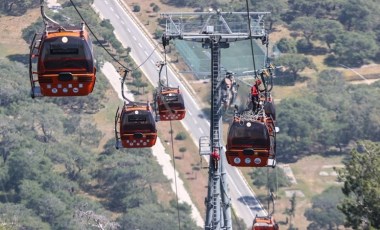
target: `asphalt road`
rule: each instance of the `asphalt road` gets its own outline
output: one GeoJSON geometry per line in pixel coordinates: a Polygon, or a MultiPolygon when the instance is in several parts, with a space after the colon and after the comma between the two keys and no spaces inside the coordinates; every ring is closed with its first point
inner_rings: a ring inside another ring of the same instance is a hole
{"type": "MultiPolygon", "coordinates": [[[[115,0],[94,0],[94,7],[101,17],[109,20],[115,29],[115,33],[118,38],[125,47],[131,47],[131,56],[135,61],[137,65],[143,64],[140,69],[148,78],[156,88],[158,80],[158,71],[156,65],[156,61],[163,61],[163,57],[157,47],[146,35],[139,25],[122,7],[127,7],[115,0]]],[[[238,217],[242,218],[249,228],[250,227],[256,214],[261,215],[266,215],[266,212],[258,202],[238,169],[230,167],[226,161],[225,163],[231,200],[233,208],[238,217]]],[[[209,136],[210,124],[205,118],[200,108],[195,100],[195,93],[190,89],[186,83],[179,80],[170,65],[168,71],[169,82],[170,86],[179,86],[183,94],[186,106],[187,112],[186,116],[182,123],[192,136],[196,144],[201,136],[209,136]]]]}

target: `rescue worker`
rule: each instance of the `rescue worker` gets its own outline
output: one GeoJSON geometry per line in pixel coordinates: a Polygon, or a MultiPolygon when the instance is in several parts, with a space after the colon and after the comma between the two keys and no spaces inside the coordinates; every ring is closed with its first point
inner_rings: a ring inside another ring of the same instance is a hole
{"type": "Polygon", "coordinates": [[[252,111],[255,112],[258,107],[259,101],[259,85],[262,83],[260,79],[257,79],[251,88],[251,95],[252,107],[252,111]]]}

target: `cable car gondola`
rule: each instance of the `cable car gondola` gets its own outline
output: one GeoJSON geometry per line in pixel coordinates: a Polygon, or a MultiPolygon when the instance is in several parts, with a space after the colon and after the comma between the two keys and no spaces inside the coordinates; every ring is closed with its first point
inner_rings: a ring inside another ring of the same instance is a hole
{"type": "Polygon", "coordinates": [[[115,117],[115,128],[116,148],[138,148],[151,147],[155,145],[157,137],[157,132],[156,125],[151,108],[148,102],[145,104],[141,103],[137,103],[129,100],[124,94],[124,83],[128,72],[126,70],[122,79],[121,86],[122,97],[125,99],[124,104],[122,109],[118,108],[115,117]]]}
{"type": "Polygon", "coordinates": [[[31,97],[44,96],[54,97],[61,96],[84,96],[90,94],[93,90],[96,78],[96,68],[94,63],[92,43],[88,33],[85,29],[83,22],[80,28],[73,28],[71,29],[62,27],[44,14],[43,5],[43,0],[41,6],[42,15],[45,22],[45,31],[41,34],[35,34],[30,47],[29,74],[31,85],[31,97]],[[35,62],[38,65],[35,67],[35,62]]]}
{"type": "Polygon", "coordinates": [[[250,111],[246,111],[239,115],[235,116],[233,121],[229,128],[226,149],[226,155],[228,163],[233,166],[244,167],[265,167],[269,166],[274,167],[276,163],[275,159],[276,145],[275,140],[276,136],[275,131],[276,131],[273,120],[265,115],[263,110],[258,114],[254,114],[250,111]],[[248,119],[244,118],[248,116],[248,119]]]}
{"type": "Polygon", "coordinates": [[[149,104],[145,105],[136,105],[138,104],[128,105],[125,103],[121,111],[117,110],[115,117],[115,134],[117,143],[116,148],[124,147],[125,148],[138,148],[151,147],[156,144],[157,135],[157,131],[155,121],[151,110],[149,104]]]}
{"type": "Polygon", "coordinates": [[[256,216],[253,222],[253,225],[252,230],[279,230],[279,226],[278,225],[274,219],[273,216],[256,216]]]}
{"type": "Polygon", "coordinates": [[[275,196],[273,192],[274,191],[270,191],[270,195],[268,201],[268,207],[267,209],[269,212],[270,208],[270,201],[271,201],[273,209],[272,210],[268,215],[264,216],[260,216],[256,215],[254,220],[253,223],[252,230],[279,230],[279,227],[274,218],[273,215],[275,211],[275,196]]]}
{"type": "Polygon", "coordinates": [[[160,92],[156,93],[157,108],[158,110],[159,120],[163,121],[174,120],[182,120],[185,116],[186,112],[183,97],[178,88],[164,87],[165,88],[161,88],[160,92]]]}
{"type": "Polygon", "coordinates": [[[163,67],[166,64],[163,62],[159,62],[156,64],[160,66],[159,75],[159,84],[154,95],[155,103],[156,121],[160,121],[181,120],[185,117],[186,113],[184,100],[179,88],[171,87],[163,85],[161,78],[161,74],[163,67]]]}

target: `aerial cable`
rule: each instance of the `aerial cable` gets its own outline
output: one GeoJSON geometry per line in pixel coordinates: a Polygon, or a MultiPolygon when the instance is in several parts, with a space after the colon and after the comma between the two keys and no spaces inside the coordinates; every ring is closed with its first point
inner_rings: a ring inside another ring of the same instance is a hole
{"type": "Polygon", "coordinates": [[[174,179],[175,185],[176,201],[177,207],[177,211],[178,225],[178,229],[180,230],[180,221],[179,204],[178,191],[177,184],[177,180],[175,160],[174,151],[174,142],[173,133],[172,122],[170,119],[170,124],[171,142],[171,146],[173,162],[174,179]]]}
{"type": "MultiPolygon", "coordinates": [[[[169,87],[168,72],[168,68],[166,64],[165,74],[167,82],[167,86],[169,87]]],[[[167,63],[167,57],[166,46],[164,46],[164,62],[167,63]]]]}
{"type": "Polygon", "coordinates": [[[130,71],[134,71],[138,69],[147,62],[154,53],[158,46],[157,43],[154,47],[154,48],[148,57],[139,65],[135,68],[130,71]]]}
{"type": "Polygon", "coordinates": [[[253,46],[252,32],[251,29],[251,23],[249,11],[249,5],[248,0],[246,0],[246,5],[247,15],[249,31],[250,42],[251,52],[252,57],[253,65],[255,76],[256,78],[257,76],[257,74],[255,60],[253,46]]]}
{"type": "Polygon", "coordinates": [[[47,27],[48,22],[49,22],[57,26],[58,27],[59,27],[59,23],[55,21],[49,17],[45,14],[44,5],[44,0],[40,0],[40,8],[42,17],[45,24],[45,27],[47,27]]]}
{"type": "Polygon", "coordinates": [[[90,27],[84,19],[82,15],[80,13],[75,4],[72,0],[70,0],[71,3],[74,8],[79,16],[82,20],[83,22],[89,30],[94,37],[98,43],[107,53],[112,59],[127,71],[131,71],[131,69],[130,69],[124,65],[111,54],[104,46],[97,37],[90,27]]]}

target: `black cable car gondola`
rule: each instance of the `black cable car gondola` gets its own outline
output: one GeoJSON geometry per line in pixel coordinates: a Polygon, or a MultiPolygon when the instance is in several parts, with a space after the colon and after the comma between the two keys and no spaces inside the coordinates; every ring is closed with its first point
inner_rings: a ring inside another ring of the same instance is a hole
{"type": "Polygon", "coordinates": [[[31,85],[31,95],[33,98],[37,96],[48,96],[52,97],[63,96],[84,96],[90,94],[93,90],[96,78],[96,69],[94,62],[92,44],[88,34],[84,27],[83,22],[80,28],[76,28],[70,29],[62,27],[44,14],[43,0],[41,6],[41,11],[45,24],[45,32],[34,35],[30,48],[29,73],[31,85]],[[38,63],[35,68],[34,63],[38,63]]]}
{"type": "Polygon", "coordinates": [[[156,144],[157,135],[157,131],[155,121],[149,103],[145,103],[147,104],[133,102],[127,99],[124,95],[124,83],[127,73],[126,71],[121,84],[122,86],[122,95],[125,100],[122,110],[118,109],[115,116],[115,128],[116,148],[138,148],[151,147],[156,144]]]}
{"type": "Polygon", "coordinates": [[[160,120],[163,121],[177,120],[181,120],[185,117],[186,113],[184,101],[183,97],[178,87],[176,88],[163,85],[161,78],[161,74],[163,67],[166,64],[163,62],[159,62],[160,67],[159,74],[159,85],[156,90],[154,97],[155,99],[155,103],[156,121],[160,120]]]}
{"type": "MultiPolygon", "coordinates": [[[[261,112],[261,114],[253,115],[248,119],[244,119],[244,114],[235,117],[229,129],[226,148],[226,155],[228,163],[233,166],[244,167],[265,167],[270,166],[274,167],[276,163],[275,160],[276,145],[275,140],[276,136],[274,123],[272,119],[261,112]]],[[[245,113],[250,113],[250,111],[246,111],[245,113]]]]}

